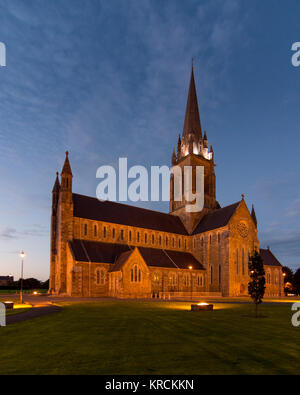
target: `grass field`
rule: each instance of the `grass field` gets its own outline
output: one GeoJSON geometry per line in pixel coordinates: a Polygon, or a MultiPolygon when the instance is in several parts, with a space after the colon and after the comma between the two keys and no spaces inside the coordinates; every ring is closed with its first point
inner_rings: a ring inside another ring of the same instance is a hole
{"type": "Polygon", "coordinates": [[[246,304],[218,304],[213,312],[191,313],[187,303],[109,301],[85,303],[65,302],[63,312],[0,328],[0,373],[5,374],[300,374],[300,327],[291,326],[291,308],[287,305],[263,305],[260,312],[267,317],[256,319],[252,317],[253,306],[246,304]]]}

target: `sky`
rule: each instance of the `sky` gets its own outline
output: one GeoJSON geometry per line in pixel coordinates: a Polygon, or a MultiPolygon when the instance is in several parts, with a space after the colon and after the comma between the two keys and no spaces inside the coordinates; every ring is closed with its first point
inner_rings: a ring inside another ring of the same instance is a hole
{"type": "MultiPolygon", "coordinates": [[[[20,249],[26,252],[24,276],[46,280],[49,275],[51,192],[57,171],[61,171],[66,150],[68,150],[73,173],[73,192],[95,196],[97,187],[96,170],[101,165],[116,165],[119,157],[127,157],[129,165],[170,165],[171,155],[183,126],[192,57],[202,125],[214,147],[217,179],[217,200],[224,206],[240,200],[243,192],[249,208],[254,203],[258,220],[259,238],[262,247],[269,246],[281,263],[295,269],[300,266],[300,68],[292,65],[292,44],[300,40],[300,1],[263,0],[186,0],[88,0],[0,0],[0,41],[6,45],[6,66],[0,68],[0,275],[20,276],[20,249]]],[[[167,202],[137,202],[139,206],[167,212],[167,202]]]]}

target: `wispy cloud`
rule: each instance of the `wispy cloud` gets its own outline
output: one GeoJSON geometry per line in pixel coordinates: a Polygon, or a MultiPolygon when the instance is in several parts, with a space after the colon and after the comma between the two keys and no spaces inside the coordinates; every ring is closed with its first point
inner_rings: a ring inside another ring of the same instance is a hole
{"type": "Polygon", "coordinates": [[[6,227],[1,230],[0,231],[0,239],[4,240],[8,240],[24,238],[31,237],[44,237],[49,235],[49,231],[47,227],[42,225],[37,224],[19,231],[17,229],[10,227],[6,227]]]}

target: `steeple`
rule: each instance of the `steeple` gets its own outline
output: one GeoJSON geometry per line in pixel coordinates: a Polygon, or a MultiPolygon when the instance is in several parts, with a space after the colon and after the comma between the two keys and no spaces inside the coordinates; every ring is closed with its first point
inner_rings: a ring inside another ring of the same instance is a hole
{"type": "MultiPolygon", "coordinates": [[[[72,192],[72,178],[73,178],[70,164],[68,156],[69,154],[67,150],[65,160],[61,174],[61,191],[64,192],[72,192]]],[[[69,199],[72,199],[70,198],[72,197],[68,196],[69,199]]]]}
{"type": "Polygon", "coordinates": [[[69,153],[70,152],[66,151],[66,156],[64,164],[62,171],[61,175],[62,174],[69,174],[73,175],[72,174],[70,163],[68,157],[69,153]]]}
{"type": "Polygon", "coordinates": [[[251,216],[254,222],[256,227],[257,227],[257,220],[255,211],[253,203],[252,205],[251,216]]]}
{"type": "Polygon", "coordinates": [[[58,193],[60,188],[59,175],[58,171],[57,173],[56,171],[56,178],[52,191],[52,193],[58,193]]]}
{"type": "Polygon", "coordinates": [[[179,135],[177,145],[177,155],[178,159],[180,159],[181,151],[181,138],[179,133],[179,135]]]}
{"type": "Polygon", "coordinates": [[[202,132],[200,119],[199,112],[197,96],[194,77],[194,70],[192,64],[192,68],[189,89],[187,103],[184,123],[183,134],[183,139],[187,139],[189,134],[191,133],[195,135],[195,139],[197,142],[202,139],[202,132]]]}
{"type": "Polygon", "coordinates": [[[57,207],[59,196],[60,187],[59,176],[58,178],[59,173],[57,171],[56,175],[56,179],[52,190],[52,215],[56,215],[57,207]]]}
{"type": "Polygon", "coordinates": [[[177,157],[176,158],[175,148],[173,148],[172,159],[172,165],[173,167],[176,163],[177,157]]]}

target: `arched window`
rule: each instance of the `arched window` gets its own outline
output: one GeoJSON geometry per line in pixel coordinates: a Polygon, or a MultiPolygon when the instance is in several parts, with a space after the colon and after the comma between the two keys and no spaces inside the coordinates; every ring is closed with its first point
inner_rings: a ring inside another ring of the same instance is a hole
{"type": "Polygon", "coordinates": [[[214,267],[210,266],[210,284],[214,283],[213,282],[213,268],[214,267]]]}
{"type": "Polygon", "coordinates": [[[120,235],[121,240],[124,240],[124,230],[122,229],[121,228],[120,235]]]}
{"type": "Polygon", "coordinates": [[[203,285],[203,276],[202,274],[198,274],[197,277],[197,285],[200,287],[204,286],[203,285]]]}
{"type": "Polygon", "coordinates": [[[104,225],[103,232],[103,238],[106,238],[107,231],[105,226],[104,225]]]}
{"type": "Polygon", "coordinates": [[[94,225],[94,237],[97,237],[97,225],[94,225]]]}
{"type": "Polygon", "coordinates": [[[103,270],[100,270],[100,284],[103,285],[105,284],[105,270],[101,269],[103,270]]]}
{"type": "Polygon", "coordinates": [[[113,228],[112,233],[112,238],[115,238],[115,228],[113,228]]]}
{"type": "Polygon", "coordinates": [[[166,246],[168,246],[168,237],[166,235],[165,243],[166,241],[166,246]]]}
{"type": "Polygon", "coordinates": [[[134,270],[134,278],[135,282],[137,282],[138,274],[138,270],[137,265],[135,265],[134,270]]]}
{"type": "Polygon", "coordinates": [[[236,263],[237,267],[236,265],[237,274],[239,274],[239,251],[240,250],[236,249],[236,263]]]}
{"type": "Polygon", "coordinates": [[[131,270],[131,282],[141,282],[142,277],[141,270],[137,267],[139,266],[135,264],[131,270]]]}
{"type": "Polygon", "coordinates": [[[147,233],[145,233],[144,238],[144,242],[147,243],[147,233]]]}
{"type": "Polygon", "coordinates": [[[159,245],[161,245],[162,241],[161,235],[159,235],[159,245]]]}
{"type": "Polygon", "coordinates": [[[244,249],[242,249],[242,275],[246,274],[245,273],[245,269],[244,258],[244,249]]]}
{"type": "Polygon", "coordinates": [[[221,273],[222,275],[221,270],[221,266],[219,263],[219,286],[221,283],[221,273]]]}
{"type": "Polygon", "coordinates": [[[158,283],[160,278],[158,273],[154,273],[153,277],[153,281],[157,283],[158,283]]]}
{"type": "Polygon", "coordinates": [[[141,241],[140,240],[140,234],[141,233],[137,232],[137,242],[141,241]]]}
{"type": "Polygon", "coordinates": [[[87,224],[84,224],[84,236],[87,236],[88,226],[87,224]]]}
{"type": "Polygon", "coordinates": [[[96,285],[104,285],[105,283],[105,270],[100,268],[97,268],[96,271],[96,285]]]}
{"type": "Polygon", "coordinates": [[[131,243],[132,238],[132,234],[130,229],[129,234],[129,240],[131,243]]]}
{"type": "Polygon", "coordinates": [[[152,235],[152,244],[156,243],[155,242],[155,238],[153,233],[152,235]]]}

